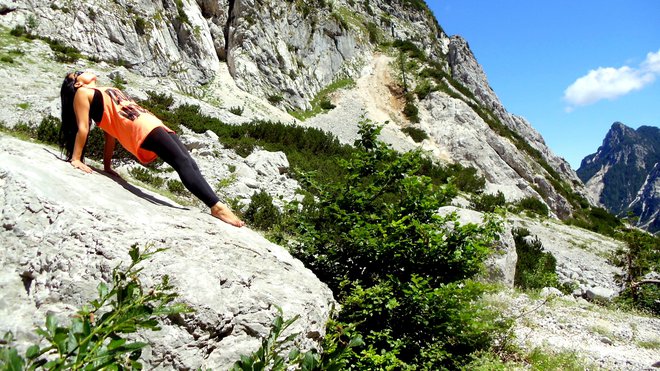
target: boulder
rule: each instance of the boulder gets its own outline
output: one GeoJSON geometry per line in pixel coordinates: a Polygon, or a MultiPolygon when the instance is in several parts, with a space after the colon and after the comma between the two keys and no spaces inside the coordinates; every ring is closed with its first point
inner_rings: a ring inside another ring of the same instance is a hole
{"type": "Polygon", "coordinates": [[[183,315],[180,321],[162,321],[162,330],[139,335],[150,344],[142,356],[147,369],[227,369],[242,355],[255,351],[268,331],[279,306],[287,319],[300,314],[292,329],[298,336],[295,341],[304,349],[320,346],[318,342],[325,332],[325,324],[335,303],[330,290],[283,248],[273,244],[249,228],[235,228],[197,209],[186,208],[164,197],[98,171],[91,174],[80,172],[58,158],[59,150],[0,135],[0,207],[2,211],[0,234],[0,333],[12,330],[22,351],[36,339],[34,326],[43,325],[47,312],[66,320],[83,304],[96,298],[96,287],[101,281],[110,282],[112,268],[129,263],[128,249],[135,243],[169,249],[155,255],[144,266],[141,279],[145,284],[156,281],[163,275],[168,274],[180,300],[193,308],[195,313],[183,315]]]}

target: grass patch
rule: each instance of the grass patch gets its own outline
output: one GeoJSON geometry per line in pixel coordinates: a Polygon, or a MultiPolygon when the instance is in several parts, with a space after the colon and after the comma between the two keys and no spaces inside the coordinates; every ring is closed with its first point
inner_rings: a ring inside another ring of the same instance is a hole
{"type": "Polygon", "coordinates": [[[407,134],[417,143],[419,143],[426,139],[428,139],[428,134],[423,130],[419,128],[411,126],[407,126],[402,129],[403,132],[407,134]]]}
{"type": "Polygon", "coordinates": [[[660,349],[660,341],[658,340],[653,340],[651,341],[640,341],[636,342],[638,346],[647,349],[656,350],[660,349]]]}
{"type": "Polygon", "coordinates": [[[310,103],[312,107],[310,110],[300,111],[302,110],[295,110],[289,111],[289,114],[302,121],[304,121],[321,113],[326,112],[334,107],[329,105],[330,101],[329,97],[330,94],[341,89],[355,87],[355,81],[349,78],[337,80],[320,91],[310,103]]]}

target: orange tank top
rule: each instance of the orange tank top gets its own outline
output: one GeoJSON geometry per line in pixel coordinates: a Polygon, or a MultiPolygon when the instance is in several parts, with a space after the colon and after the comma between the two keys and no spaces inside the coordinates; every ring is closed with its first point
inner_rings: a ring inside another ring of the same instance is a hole
{"type": "Polygon", "coordinates": [[[133,100],[123,92],[115,88],[97,88],[103,94],[103,115],[101,121],[97,124],[100,128],[113,137],[117,139],[124,148],[137,157],[139,161],[146,164],[156,159],[157,155],[153,152],[141,148],[142,144],[150,132],[157,127],[163,127],[169,132],[174,132],[165,126],[162,121],[145,109],[141,107],[133,100]]]}

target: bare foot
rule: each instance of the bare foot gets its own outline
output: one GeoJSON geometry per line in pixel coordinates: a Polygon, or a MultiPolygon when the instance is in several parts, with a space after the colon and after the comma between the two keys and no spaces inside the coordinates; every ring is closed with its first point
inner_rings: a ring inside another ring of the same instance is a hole
{"type": "Polygon", "coordinates": [[[227,206],[219,202],[211,207],[211,215],[229,224],[237,227],[241,227],[246,224],[238,218],[227,206]]]}

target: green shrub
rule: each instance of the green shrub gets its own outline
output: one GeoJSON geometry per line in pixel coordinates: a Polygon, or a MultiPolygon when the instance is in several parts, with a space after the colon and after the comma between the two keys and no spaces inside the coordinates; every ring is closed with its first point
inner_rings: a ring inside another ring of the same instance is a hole
{"type": "Polygon", "coordinates": [[[114,87],[121,90],[125,89],[125,84],[128,82],[119,74],[114,74],[111,80],[111,81],[114,87]]]}
{"type": "Polygon", "coordinates": [[[154,175],[147,169],[143,167],[134,167],[129,170],[129,172],[135,179],[144,183],[149,184],[157,188],[161,188],[164,185],[165,181],[164,179],[158,176],[154,175]]]}
{"type": "Polygon", "coordinates": [[[57,144],[59,136],[59,128],[61,124],[61,120],[53,116],[49,115],[42,119],[42,120],[36,131],[36,138],[40,141],[51,144],[57,144]]]}
{"type": "Polygon", "coordinates": [[[268,193],[263,190],[257,193],[256,193],[251,196],[251,201],[243,215],[248,223],[256,228],[263,230],[270,230],[274,225],[278,224],[281,217],[281,213],[272,203],[273,199],[268,193]]]}
{"type": "Polygon", "coordinates": [[[402,131],[410,136],[414,141],[418,143],[424,141],[422,140],[428,139],[428,134],[423,130],[419,128],[411,126],[407,126],[402,129],[402,131]]]}
{"type": "Polygon", "coordinates": [[[537,198],[533,197],[526,197],[519,200],[516,204],[517,210],[523,210],[545,217],[549,216],[549,210],[547,205],[542,201],[537,198]]]}
{"type": "Polygon", "coordinates": [[[373,44],[377,44],[381,42],[383,38],[382,33],[382,32],[378,26],[373,22],[367,22],[366,27],[369,39],[369,42],[373,44]]]}
{"type": "Polygon", "coordinates": [[[23,122],[18,122],[11,130],[11,131],[19,134],[27,136],[31,138],[36,138],[36,131],[34,127],[28,124],[23,122]]]}
{"type": "Polygon", "coordinates": [[[500,190],[495,194],[488,194],[474,195],[471,200],[471,207],[477,211],[488,212],[494,212],[498,208],[505,206],[506,200],[504,195],[500,190]]]}
{"type": "Polygon", "coordinates": [[[320,106],[323,110],[330,110],[335,108],[336,106],[327,98],[325,98],[321,100],[319,104],[320,106]]]}
{"type": "Polygon", "coordinates": [[[177,180],[172,179],[167,182],[167,186],[168,190],[174,194],[182,196],[190,196],[190,194],[183,184],[183,183],[177,180]]]}
{"type": "Polygon", "coordinates": [[[145,19],[137,15],[134,21],[134,24],[136,32],[139,35],[144,35],[146,32],[147,27],[147,23],[145,19]]]}
{"type": "Polygon", "coordinates": [[[617,238],[625,242],[626,246],[617,250],[612,257],[612,264],[622,268],[624,273],[616,276],[617,281],[623,284],[625,289],[617,299],[621,302],[629,304],[641,310],[647,311],[656,316],[660,316],[660,286],[653,284],[636,285],[650,272],[660,272],[660,236],[655,236],[643,231],[633,229],[629,229],[618,233],[617,238]]]}
{"type": "Polygon", "coordinates": [[[485,178],[479,175],[476,168],[470,167],[464,167],[457,163],[454,167],[459,169],[456,173],[453,183],[459,189],[465,192],[474,193],[481,193],[485,185],[485,178]]]}
{"type": "Polygon", "coordinates": [[[433,90],[431,84],[428,80],[423,80],[421,83],[416,86],[414,91],[420,101],[426,98],[432,91],[433,90]]]}
{"type": "Polygon", "coordinates": [[[60,41],[48,38],[42,38],[47,42],[54,54],[55,59],[59,62],[66,63],[71,63],[75,62],[82,57],[82,56],[78,49],[74,47],[70,47],[65,45],[60,41]]]}
{"type": "Polygon", "coordinates": [[[142,252],[134,244],[129,252],[132,262],[126,269],[114,268],[112,272],[113,283],[110,288],[103,282],[97,286],[98,298],[84,305],[71,320],[71,324],[67,327],[60,326],[52,313],[47,315],[45,326],[37,329],[35,333],[48,343],[42,348],[38,343],[29,347],[23,358],[11,345],[12,333],[5,334],[6,343],[0,343],[0,367],[4,370],[40,369],[53,370],[89,370],[108,369],[115,370],[126,369],[139,370],[144,367],[139,361],[142,350],[148,343],[135,341],[133,335],[140,329],[159,331],[158,320],[170,316],[190,312],[190,308],[183,304],[174,302],[177,296],[174,287],[170,285],[168,276],[164,275],[159,283],[152,288],[144,288],[138,276],[141,270],[137,265],[164,249],[152,250],[149,246],[142,252]]]}
{"type": "Polygon", "coordinates": [[[352,348],[365,344],[359,336],[353,337],[346,342],[340,343],[337,337],[327,337],[324,341],[325,354],[320,354],[315,348],[303,353],[296,347],[292,347],[286,357],[281,355],[285,348],[299,334],[292,334],[282,339],[284,332],[300,317],[299,315],[284,321],[281,308],[277,307],[279,314],[273,321],[268,336],[264,337],[260,348],[248,356],[242,355],[240,360],[235,362],[230,371],[260,371],[264,370],[275,371],[283,371],[292,369],[301,370],[344,370],[348,362],[347,358],[352,348]]]}
{"type": "Polygon", "coordinates": [[[617,230],[623,225],[620,219],[613,215],[603,208],[595,207],[588,208],[589,209],[574,213],[574,217],[565,221],[568,225],[574,225],[602,234],[610,236],[614,236],[617,230]]]}
{"type": "Polygon", "coordinates": [[[484,286],[469,279],[481,270],[493,239],[499,228],[494,221],[489,220],[482,226],[455,224],[452,216],[440,217],[436,211],[457,193],[451,185],[434,186],[431,178],[418,175],[423,159],[421,152],[398,153],[376,139],[380,130],[368,122],[360,123],[360,139],[356,144],[358,149],[341,165],[348,170],[344,177],[322,182],[308,179],[310,189],[318,201],[304,206],[299,226],[303,233],[295,239],[300,243],[294,247],[294,254],[315,272],[318,277],[329,285],[342,307],[338,320],[341,324],[354,326],[353,334],[360,335],[367,345],[367,349],[351,355],[350,363],[356,369],[395,369],[421,367],[428,369],[454,368],[466,361],[472,352],[489,347],[494,336],[507,327],[492,311],[480,305],[478,299],[485,290],[484,286]]]}
{"type": "Polygon", "coordinates": [[[414,102],[407,102],[404,107],[403,112],[406,117],[412,122],[416,123],[420,122],[419,115],[418,117],[419,111],[417,107],[414,102]]]}
{"type": "Polygon", "coordinates": [[[235,115],[240,116],[243,114],[244,110],[244,108],[240,106],[235,106],[237,107],[231,107],[229,110],[231,113],[235,115]]]}
{"type": "Polygon", "coordinates": [[[512,230],[516,246],[516,250],[518,257],[514,280],[514,285],[519,288],[526,290],[537,289],[548,287],[561,288],[556,271],[556,258],[549,252],[545,252],[541,242],[537,237],[530,239],[530,233],[528,229],[521,228],[512,230]]]}
{"type": "Polygon", "coordinates": [[[273,94],[275,95],[271,95],[267,96],[267,100],[272,104],[274,105],[278,105],[280,103],[284,100],[284,98],[283,96],[278,94],[273,94]]]}

